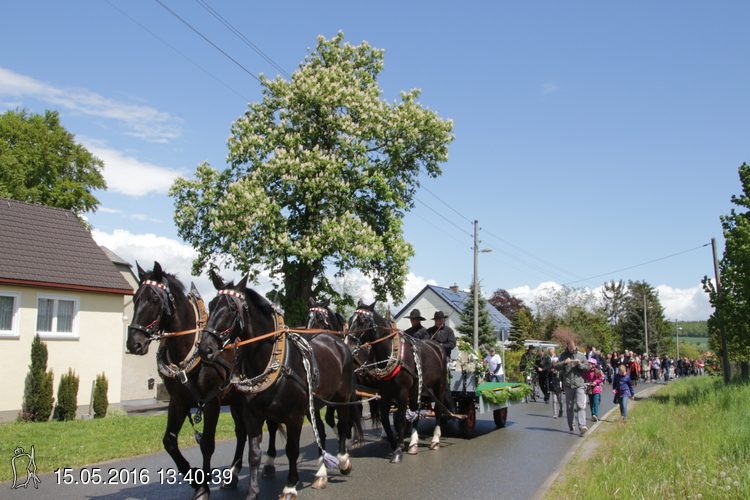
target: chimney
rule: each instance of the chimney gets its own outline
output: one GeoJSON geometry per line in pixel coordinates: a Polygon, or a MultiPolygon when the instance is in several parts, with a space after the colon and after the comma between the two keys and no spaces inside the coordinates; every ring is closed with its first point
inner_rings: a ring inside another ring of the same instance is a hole
{"type": "Polygon", "coordinates": [[[455,294],[457,294],[459,293],[459,289],[457,285],[457,284],[454,283],[454,285],[449,287],[451,291],[455,294]]]}

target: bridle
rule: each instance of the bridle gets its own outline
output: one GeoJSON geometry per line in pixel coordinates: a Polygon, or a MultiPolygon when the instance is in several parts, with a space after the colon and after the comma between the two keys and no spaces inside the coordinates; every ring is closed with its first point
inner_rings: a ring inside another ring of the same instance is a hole
{"type": "Polygon", "coordinates": [[[132,323],[127,327],[143,332],[147,340],[147,344],[154,340],[160,340],[166,336],[161,327],[161,322],[164,315],[171,316],[174,306],[174,298],[167,284],[151,280],[144,280],[140,285],[135,297],[134,298],[134,304],[139,300],[144,292],[149,286],[153,288],[160,301],[160,310],[158,316],[149,324],[145,326],[136,323],[132,323]]]}
{"type": "MultiPolygon", "coordinates": [[[[217,292],[217,298],[225,297],[228,305],[229,310],[235,313],[233,322],[228,328],[222,331],[218,331],[207,326],[201,331],[200,335],[202,340],[205,333],[216,339],[217,343],[223,348],[228,344],[232,337],[231,333],[238,324],[241,331],[245,329],[246,322],[243,312],[247,312],[247,305],[243,294],[234,290],[224,289],[217,292]]],[[[216,318],[216,314],[212,313],[209,321],[216,318]]]]}
{"type": "Polygon", "coordinates": [[[313,324],[317,318],[320,313],[323,317],[323,329],[331,329],[331,323],[330,325],[328,310],[325,308],[315,307],[311,307],[308,311],[308,319],[305,326],[309,329],[313,328],[313,324]]]}

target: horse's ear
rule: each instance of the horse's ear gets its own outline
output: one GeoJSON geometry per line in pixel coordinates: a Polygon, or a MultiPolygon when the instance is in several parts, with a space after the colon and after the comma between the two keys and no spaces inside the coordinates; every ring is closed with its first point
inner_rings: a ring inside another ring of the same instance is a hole
{"type": "Polygon", "coordinates": [[[153,274],[154,280],[158,282],[161,282],[163,277],[163,271],[160,265],[157,261],[154,261],[153,274]]]}
{"type": "Polygon", "coordinates": [[[139,281],[143,281],[145,276],[146,271],[141,268],[141,267],[136,260],[136,264],[139,280],[139,281]]]}
{"type": "Polygon", "coordinates": [[[361,298],[358,301],[357,307],[358,309],[362,307],[363,305],[364,307],[364,303],[361,298]]]}
{"type": "Polygon", "coordinates": [[[216,290],[220,290],[224,287],[224,283],[222,278],[216,273],[214,269],[210,269],[209,273],[210,277],[211,280],[216,290]]]}
{"type": "Polygon", "coordinates": [[[311,295],[308,300],[311,307],[315,307],[316,306],[316,302],[314,298],[311,295]]]}
{"type": "Polygon", "coordinates": [[[246,274],[234,288],[236,290],[245,290],[247,283],[248,279],[248,275],[246,274]]]}
{"type": "Polygon", "coordinates": [[[367,305],[368,309],[369,309],[373,311],[375,310],[375,306],[377,302],[377,300],[376,299],[373,303],[368,306],[367,305]]]}

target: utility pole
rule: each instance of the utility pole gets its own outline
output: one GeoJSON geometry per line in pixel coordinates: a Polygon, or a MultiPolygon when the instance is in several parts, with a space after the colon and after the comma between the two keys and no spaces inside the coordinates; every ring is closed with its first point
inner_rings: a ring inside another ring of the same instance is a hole
{"type": "Polygon", "coordinates": [[[676,327],[676,358],[678,359],[680,358],[679,351],[679,332],[680,328],[678,326],[678,322],[677,320],[675,321],[676,327]]]}
{"type": "Polygon", "coordinates": [[[473,314],[473,347],[476,352],[479,353],[478,342],[478,265],[478,221],[474,220],[474,265],[473,288],[474,307],[473,314]]]}
{"type": "Polygon", "coordinates": [[[646,294],[644,291],[644,321],[645,343],[645,354],[648,354],[649,350],[648,337],[648,332],[647,313],[646,298],[646,294]]]}
{"type": "MultiPolygon", "coordinates": [[[[725,329],[723,323],[723,318],[719,317],[721,326],[720,335],[722,355],[722,363],[724,383],[728,384],[731,378],[730,367],[727,348],[725,329]]],[[[721,305],[721,291],[719,267],[719,263],[717,255],[716,244],[715,238],[711,239],[714,262],[715,277],[717,298],[720,300],[716,301],[721,305]]],[[[720,314],[718,307],[716,313],[720,314]]]]}

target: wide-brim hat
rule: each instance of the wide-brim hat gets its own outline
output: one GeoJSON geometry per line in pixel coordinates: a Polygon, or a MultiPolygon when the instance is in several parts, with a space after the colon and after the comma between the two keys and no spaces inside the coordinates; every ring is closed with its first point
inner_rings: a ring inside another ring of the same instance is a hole
{"type": "Polygon", "coordinates": [[[419,309],[414,309],[410,312],[409,316],[406,316],[406,318],[411,319],[416,319],[421,321],[425,321],[426,319],[425,318],[421,316],[419,309]]]}
{"type": "Polygon", "coordinates": [[[441,319],[445,319],[448,317],[443,312],[438,310],[434,313],[433,320],[441,319]]]}

